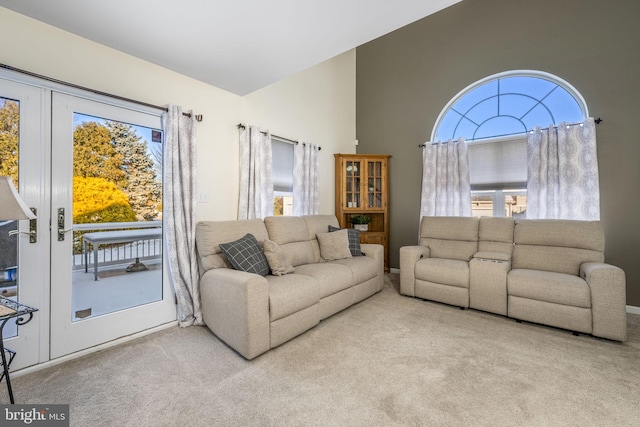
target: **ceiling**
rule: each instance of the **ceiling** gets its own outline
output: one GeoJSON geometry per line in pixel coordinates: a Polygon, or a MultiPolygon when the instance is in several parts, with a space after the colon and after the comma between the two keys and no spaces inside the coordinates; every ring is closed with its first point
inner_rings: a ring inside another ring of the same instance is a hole
{"type": "Polygon", "coordinates": [[[112,0],[101,2],[82,0],[0,0],[0,5],[27,16],[239,95],[244,95],[365,43],[454,4],[462,0],[178,0],[112,0]]]}

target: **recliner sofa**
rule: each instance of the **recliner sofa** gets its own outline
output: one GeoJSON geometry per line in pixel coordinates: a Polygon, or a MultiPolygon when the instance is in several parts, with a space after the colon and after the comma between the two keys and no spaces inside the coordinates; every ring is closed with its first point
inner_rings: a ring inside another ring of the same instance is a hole
{"type": "Polygon", "coordinates": [[[289,340],[315,326],[322,320],[382,290],[384,281],[384,247],[376,244],[362,244],[360,248],[363,255],[328,259],[318,238],[329,234],[329,227],[339,228],[338,220],[332,215],[311,215],[299,217],[269,217],[264,220],[200,221],[196,228],[196,243],[199,261],[201,306],[204,322],[213,333],[247,359],[251,359],[289,340]],[[266,276],[234,269],[220,245],[242,238],[250,233],[259,242],[269,240],[279,247],[282,255],[296,271],[280,275],[267,274],[266,276]]]}
{"type": "Polygon", "coordinates": [[[605,241],[601,223],[597,221],[551,220],[536,220],[483,217],[425,217],[421,219],[419,244],[400,248],[400,292],[405,295],[436,301],[464,308],[471,308],[503,315],[520,320],[538,323],[618,341],[626,340],[626,284],[624,272],[620,268],[605,263],[604,255],[605,241]]]}

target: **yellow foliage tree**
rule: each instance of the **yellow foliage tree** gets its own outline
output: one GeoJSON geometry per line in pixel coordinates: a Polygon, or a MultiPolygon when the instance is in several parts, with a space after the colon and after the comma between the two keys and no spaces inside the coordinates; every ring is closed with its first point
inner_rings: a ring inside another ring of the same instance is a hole
{"type": "Polygon", "coordinates": [[[104,178],[88,177],[82,177],[76,176],[73,180],[73,224],[86,223],[122,222],[136,221],[136,216],[129,203],[127,196],[111,182],[104,178]]]}

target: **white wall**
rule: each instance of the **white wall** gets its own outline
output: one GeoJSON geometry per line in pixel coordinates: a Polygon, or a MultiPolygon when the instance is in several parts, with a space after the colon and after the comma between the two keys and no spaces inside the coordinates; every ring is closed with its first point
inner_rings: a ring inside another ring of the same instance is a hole
{"type": "Polygon", "coordinates": [[[248,95],[244,98],[61,30],[0,7],[0,27],[8,38],[0,51],[0,63],[94,89],[157,105],[176,104],[204,116],[204,121],[197,125],[198,181],[199,192],[208,193],[208,202],[198,204],[198,219],[220,220],[236,218],[238,191],[238,122],[258,124],[275,134],[294,139],[302,139],[321,145],[321,213],[333,213],[333,152],[355,152],[352,142],[355,138],[355,50],[351,51],[248,95]]]}
{"type": "Polygon", "coordinates": [[[320,213],[331,214],[335,213],[334,202],[335,185],[334,176],[334,153],[355,153],[355,68],[356,58],[354,49],[281,81],[247,95],[243,100],[242,116],[245,123],[259,126],[264,129],[269,129],[272,134],[295,140],[307,141],[322,147],[319,158],[320,166],[320,213]]]}

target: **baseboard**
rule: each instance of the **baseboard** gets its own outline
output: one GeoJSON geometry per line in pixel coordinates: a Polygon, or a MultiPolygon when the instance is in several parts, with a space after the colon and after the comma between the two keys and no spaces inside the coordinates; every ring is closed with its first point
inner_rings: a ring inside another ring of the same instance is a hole
{"type": "Polygon", "coordinates": [[[626,308],[626,312],[632,314],[640,314],[640,307],[635,306],[631,306],[627,305],[626,308]]]}
{"type": "Polygon", "coordinates": [[[28,374],[50,367],[78,358],[90,354],[131,341],[162,330],[177,326],[179,321],[173,321],[168,323],[130,335],[96,346],[83,350],[52,360],[11,372],[11,377],[17,377],[28,374]]]}

